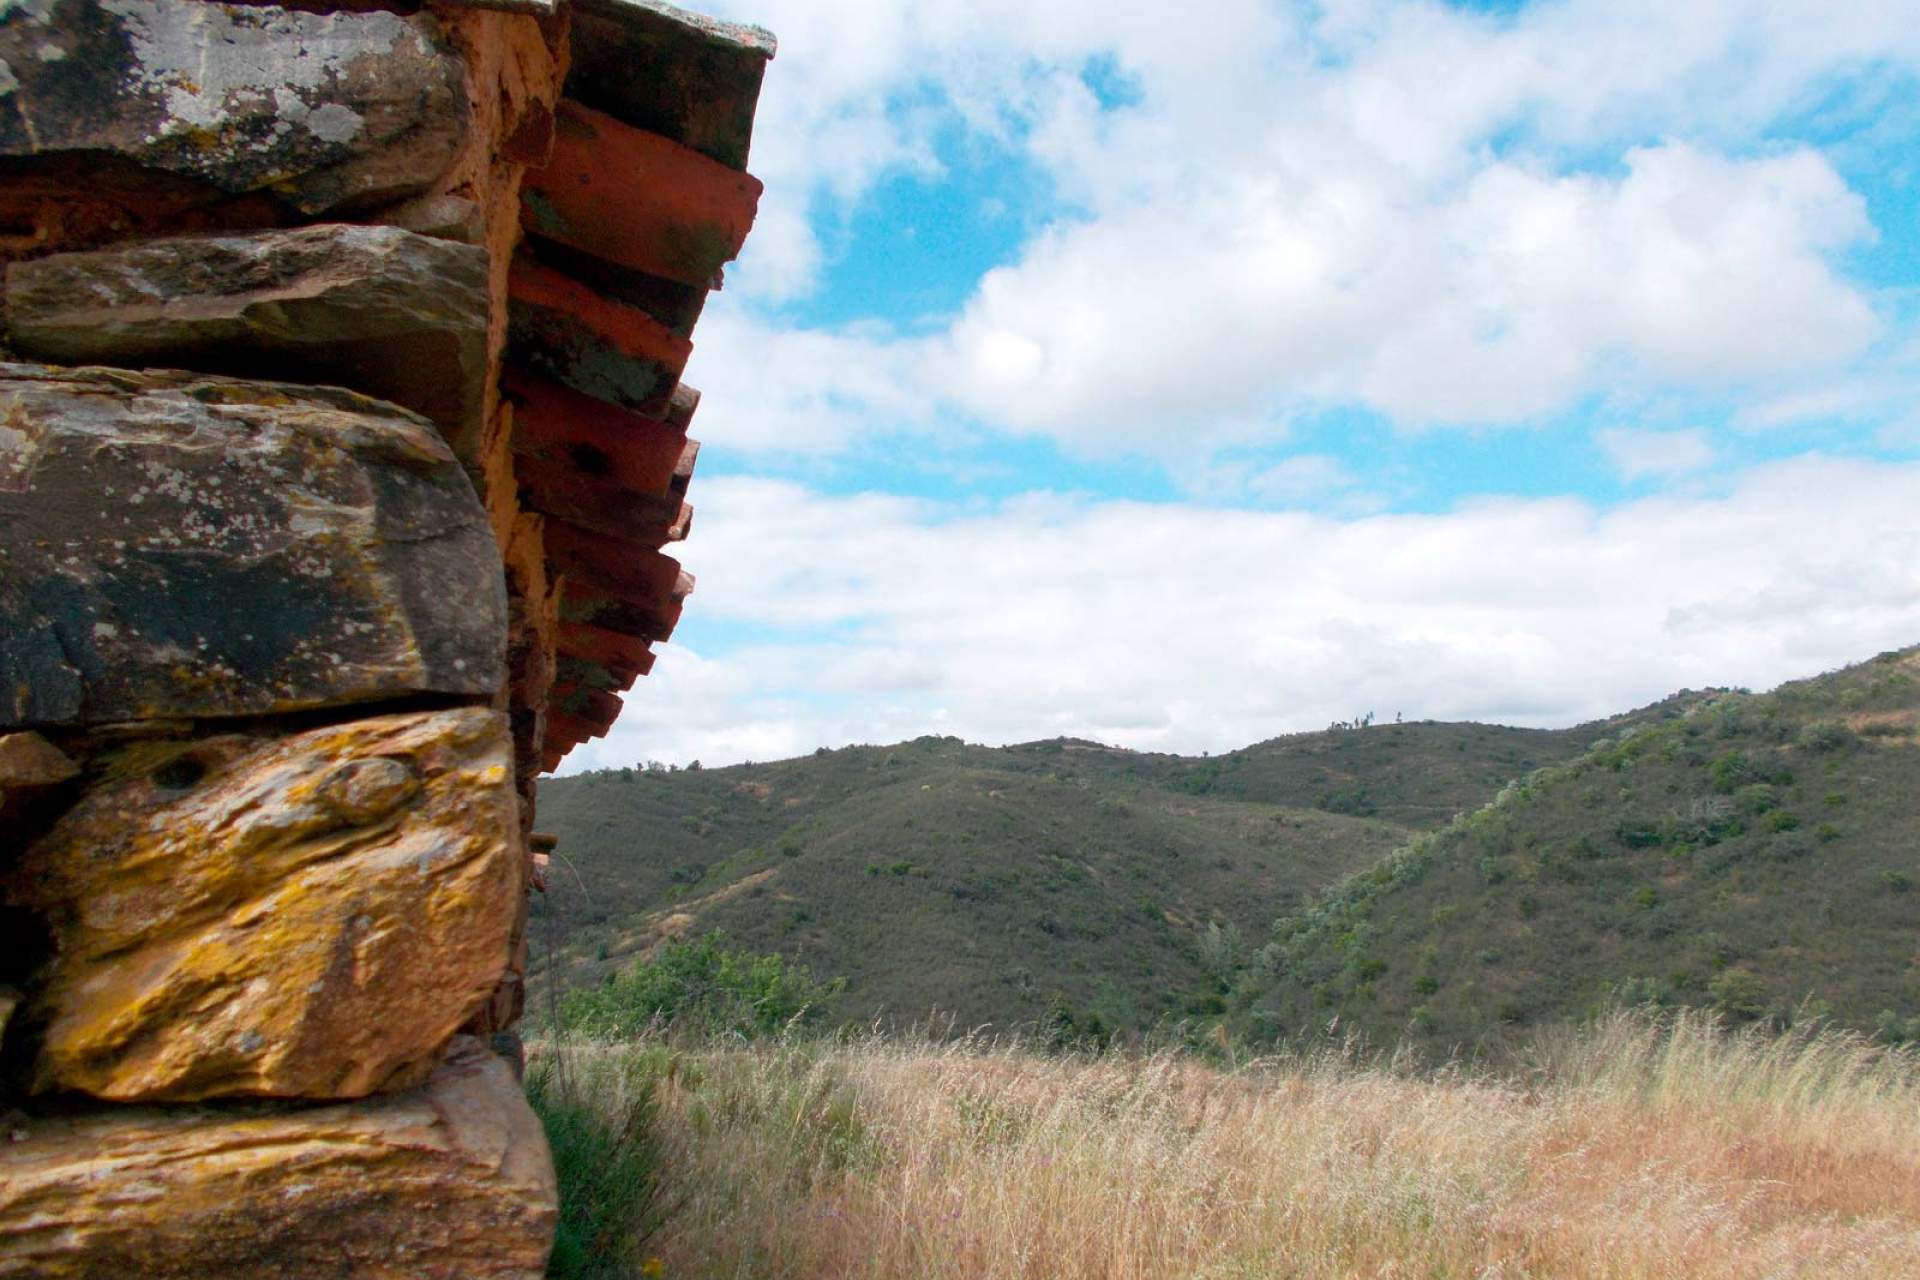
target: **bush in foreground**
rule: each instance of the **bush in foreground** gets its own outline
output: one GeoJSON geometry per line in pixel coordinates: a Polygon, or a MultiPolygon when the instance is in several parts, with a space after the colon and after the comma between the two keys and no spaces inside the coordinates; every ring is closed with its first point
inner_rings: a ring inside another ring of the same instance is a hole
{"type": "Polygon", "coordinates": [[[728,947],[725,935],[716,931],[694,941],[668,939],[653,956],[596,987],[571,991],[561,1000],[560,1019],[564,1031],[596,1040],[628,1040],[669,1025],[712,1035],[763,1036],[822,1021],[844,984],[838,979],[825,983],[815,982],[806,968],[773,954],[756,954],[728,947]]]}

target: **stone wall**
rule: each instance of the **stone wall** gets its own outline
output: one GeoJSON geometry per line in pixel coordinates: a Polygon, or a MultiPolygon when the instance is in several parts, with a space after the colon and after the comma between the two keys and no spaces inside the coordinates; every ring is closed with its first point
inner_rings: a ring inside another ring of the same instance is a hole
{"type": "Polygon", "coordinates": [[[0,1277],[531,1277],[541,1274],[556,1215],[552,1165],[515,1077],[527,909],[549,842],[533,834],[536,776],[611,723],[693,585],[663,548],[687,534],[696,393],[680,382],[700,308],[751,227],[760,186],[744,169],[770,37],[641,0],[289,0],[15,0],[0,7],[0,1120],[0,1277]]]}

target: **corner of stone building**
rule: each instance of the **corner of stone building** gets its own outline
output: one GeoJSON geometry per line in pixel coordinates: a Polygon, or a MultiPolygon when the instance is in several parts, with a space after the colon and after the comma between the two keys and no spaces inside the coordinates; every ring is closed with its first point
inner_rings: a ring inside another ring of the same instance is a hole
{"type": "Polygon", "coordinates": [[[693,581],[664,550],[688,533],[696,392],[679,381],[703,301],[750,228],[760,186],[744,169],[769,36],[642,0],[286,0],[39,0],[0,13],[0,321],[0,854],[0,1097],[16,1139],[0,1147],[0,1276],[534,1277],[543,1271],[557,1206],[544,1138],[516,1082],[528,905],[546,849],[532,833],[536,780],[583,739],[603,734],[677,620],[693,581]]]}

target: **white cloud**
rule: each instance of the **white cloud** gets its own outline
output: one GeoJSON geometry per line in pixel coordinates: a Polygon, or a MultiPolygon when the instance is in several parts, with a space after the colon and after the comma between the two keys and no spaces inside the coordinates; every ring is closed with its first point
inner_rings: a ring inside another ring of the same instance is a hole
{"type": "MultiPolygon", "coordinates": [[[[1847,275],[1851,252],[1877,233],[1840,171],[1905,164],[1913,118],[1878,108],[1911,97],[1920,48],[1910,0],[1551,0],[1499,19],[1428,0],[1220,0],[1206,8],[1085,0],[707,0],[778,31],[751,166],[769,185],[749,251],[703,319],[690,378],[709,392],[698,435],[761,454],[860,458],[913,432],[913,456],[937,454],[947,432],[1042,433],[1076,454],[1147,452],[1190,494],[1296,510],[1227,510],[1034,494],[991,504],[827,495],[781,480],[701,477],[691,635],[740,633],[732,646],[668,646],[609,740],[577,751],[572,764],[770,758],[828,743],[950,732],[989,742],[1073,732],[1139,746],[1217,749],[1366,712],[1567,724],[1701,683],[1768,684],[1920,638],[1920,468],[1807,458],[1737,475],[1723,496],[1668,495],[1601,512],[1574,500],[1480,502],[1443,515],[1357,515],[1400,477],[1375,474],[1358,452],[1262,461],[1299,423],[1302,446],[1325,450],[1329,407],[1370,406],[1409,426],[1527,422],[1605,397],[1604,421],[1635,421],[1637,406],[1675,406],[1695,419],[1745,402],[1732,426],[1810,425],[1806,439],[1878,431],[1886,449],[1920,448],[1910,408],[1919,340],[1898,304],[1847,275]],[[819,286],[847,215],[898,172],[938,175],[954,132],[1033,167],[1059,198],[1024,245],[951,316],[809,332],[781,308],[819,286]],[[1080,74],[1104,58],[1138,101],[1108,111],[1080,74]],[[1792,116],[1819,113],[1821,148],[1793,144],[1792,116]]],[[[1609,431],[1596,439],[1628,477],[1730,468],[1701,431],[1609,431]]]]}
{"type": "Polygon", "coordinates": [[[840,452],[859,435],[896,430],[925,429],[933,422],[933,406],[920,387],[910,345],[889,342],[855,332],[785,329],[734,310],[715,307],[703,316],[685,377],[703,390],[696,435],[734,448],[770,454],[815,454],[840,452]]]}
{"type": "Polygon", "coordinates": [[[1759,431],[1830,420],[1856,420],[1863,416],[1871,416],[1887,399],[1887,388],[1867,382],[1848,382],[1791,390],[1747,406],[1735,416],[1734,425],[1744,430],[1759,431]]]}
{"type": "Polygon", "coordinates": [[[986,276],[944,340],[871,341],[860,397],[831,394],[846,373],[819,360],[796,360],[776,387],[731,361],[707,376],[714,393],[812,424],[786,447],[838,448],[861,434],[896,430],[900,404],[937,395],[992,428],[1049,434],[1077,452],[1186,452],[1268,438],[1293,407],[1360,403],[1410,424],[1522,421],[1560,409],[1599,386],[1725,388],[1832,370],[1857,356],[1881,331],[1870,297],[1835,269],[1834,255],[1874,234],[1863,203],[1819,152],[1765,144],[1765,128],[1878,66],[1920,69],[1920,36],[1906,0],[1696,0],[1566,0],[1501,21],[1418,0],[1341,0],[1318,8],[1229,0],[1198,19],[1178,6],[1008,0],[743,0],[736,8],[779,31],[783,50],[769,71],[754,164],[770,182],[766,213],[736,277],[747,297],[792,297],[816,282],[824,254],[809,215],[858,202],[887,173],[937,170],[933,136],[955,121],[1040,167],[1077,211],[1045,225],[1014,262],[986,276]],[[1078,72],[1094,56],[1106,56],[1139,89],[1139,104],[1104,113],[1078,72]]]}
{"type": "Polygon", "coordinates": [[[1409,422],[1518,420],[1560,407],[1606,373],[1709,385],[1829,364],[1857,353],[1878,331],[1871,309],[1827,267],[1820,250],[1866,231],[1861,204],[1811,151],[1738,163],[1673,145],[1629,152],[1622,177],[1548,177],[1505,164],[1488,165],[1460,190],[1415,201],[1377,190],[1310,185],[1296,198],[1283,181],[1240,175],[1180,206],[1150,204],[1043,238],[1018,266],[990,274],[954,329],[949,392],[981,417],[1051,433],[1088,450],[1115,443],[1149,452],[1175,438],[1184,449],[1290,402],[1362,403],[1409,422]]]}
{"type": "Polygon", "coordinates": [[[1600,431],[1595,439],[1623,477],[1629,481],[1651,476],[1665,476],[1683,474],[1705,468],[1714,461],[1714,450],[1705,432],[1697,429],[1670,431],[1649,431],[1616,428],[1600,431]]]}
{"type": "Polygon", "coordinates": [[[699,655],[669,644],[607,741],[577,750],[570,768],[655,759],[714,762],[792,754],[822,743],[885,741],[935,731],[996,743],[1071,732],[1138,747],[1216,750],[1365,713],[1572,724],[1645,702],[1681,686],[1768,685],[1920,639],[1920,464],[1876,465],[1811,457],[1747,472],[1724,497],[1650,499],[1601,513],[1575,500],[1489,501],[1443,515],[1352,518],[1032,496],[987,507],[959,507],[880,496],[830,497],[784,482],[725,478],[703,484],[705,525],[686,555],[701,584],[689,607],[709,630],[735,624],[756,638],[750,647],[699,655]]]}

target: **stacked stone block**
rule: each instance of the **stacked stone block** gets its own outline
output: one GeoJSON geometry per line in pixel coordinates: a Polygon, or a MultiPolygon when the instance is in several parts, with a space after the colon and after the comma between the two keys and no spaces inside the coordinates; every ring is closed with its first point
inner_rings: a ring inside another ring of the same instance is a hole
{"type": "Polygon", "coordinates": [[[0,10],[0,1089],[0,1277],[529,1277],[541,1274],[556,1212],[551,1164],[513,1072],[528,897],[546,858],[532,827],[536,775],[608,725],[692,586],[663,548],[688,533],[694,392],[679,382],[702,303],[749,229],[759,188],[743,167],[769,37],[640,0],[265,4],[186,0],[27,0],[0,10]]]}

